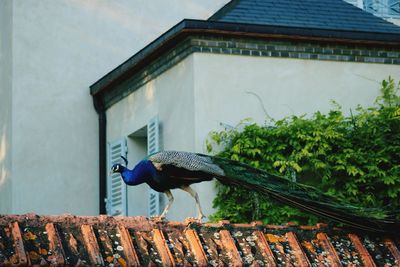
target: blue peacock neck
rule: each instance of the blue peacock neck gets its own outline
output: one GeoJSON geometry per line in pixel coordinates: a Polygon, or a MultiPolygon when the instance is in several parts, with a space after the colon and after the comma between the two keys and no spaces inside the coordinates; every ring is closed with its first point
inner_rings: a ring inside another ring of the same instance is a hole
{"type": "Polygon", "coordinates": [[[142,160],[132,169],[134,170],[130,170],[124,167],[121,173],[121,175],[125,183],[129,185],[137,185],[146,182],[155,174],[156,170],[152,163],[148,160],[142,160]]]}

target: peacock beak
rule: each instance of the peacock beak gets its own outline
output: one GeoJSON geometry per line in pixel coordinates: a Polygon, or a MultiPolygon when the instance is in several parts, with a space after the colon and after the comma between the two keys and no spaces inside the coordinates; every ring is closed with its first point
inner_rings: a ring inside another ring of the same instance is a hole
{"type": "Polygon", "coordinates": [[[110,176],[114,173],[113,170],[110,170],[109,175],[110,176]]]}

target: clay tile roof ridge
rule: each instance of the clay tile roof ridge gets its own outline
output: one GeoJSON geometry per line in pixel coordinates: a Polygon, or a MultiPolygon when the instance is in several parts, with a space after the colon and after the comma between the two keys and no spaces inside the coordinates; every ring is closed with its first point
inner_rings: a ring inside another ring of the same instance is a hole
{"type": "Polygon", "coordinates": [[[226,220],[214,223],[201,223],[189,218],[183,222],[173,221],[158,221],[140,216],[135,217],[89,216],[76,216],[69,214],[53,216],[42,216],[33,214],[23,215],[0,215],[0,265],[90,265],[113,266],[146,266],[150,265],[177,266],[198,265],[196,266],[223,265],[241,266],[245,265],[260,266],[274,266],[283,265],[312,266],[317,265],[336,266],[347,265],[358,266],[362,264],[366,266],[396,266],[400,265],[399,238],[391,236],[375,236],[360,232],[356,233],[322,224],[311,226],[304,226],[291,224],[283,225],[266,225],[259,221],[250,223],[232,223],[226,220]]]}

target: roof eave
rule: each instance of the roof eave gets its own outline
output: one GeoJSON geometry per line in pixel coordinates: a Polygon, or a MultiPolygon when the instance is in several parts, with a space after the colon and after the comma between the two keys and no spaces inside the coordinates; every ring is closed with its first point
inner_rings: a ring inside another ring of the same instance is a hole
{"type": "Polygon", "coordinates": [[[400,35],[396,34],[369,32],[306,28],[269,25],[260,25],[222,22],[198,20],[184,19],[133,56],[90,86],[90,93],[95,96],[124,80],[138,69],[152,61],[164,52],[172,47],[187,36],[193,34],[219,35],[226,36],[238,37],[279,39],[342,43],[347,44],[357,44],[387,46],[398,46],[400,43],[400,35]]]}

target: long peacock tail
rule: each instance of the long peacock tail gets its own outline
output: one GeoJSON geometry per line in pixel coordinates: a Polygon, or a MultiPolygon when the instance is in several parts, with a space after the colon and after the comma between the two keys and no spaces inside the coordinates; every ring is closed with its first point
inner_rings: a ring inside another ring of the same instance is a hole
{"type": "Polygon", "coordinates": [[[178,168],[178,172],[184,169],[187,171],[181,173],[182,176],[188,175],[192,172],[197,174],[201,173],[208,177],[212,176],[216,178],[224,184],[231,185],[237,185],[266,195],[278,201],[314,214],[337,221],[356,228],[374,232],[391,233],[399,236],[400,221],[396,220],[396,214],[390,213],[383,209],[358,207],[342,201],[334,197],[328,195],[313,187],[291,181],[285,178],[270,174],[267,172],[236,161],[206,155],[187,152],[175,151],[162,151],[149,156],[148,159],[154,163],[165,165],[173,166],[178,168]]]}
{"type": "Polygon", "coordinates": [[[365,208],[345,203],[334,197],[328,195],[313,187],[294,182],[284,178],[270,174],[264,171],[236,161],[215,157],[210,157],[213,163],[223,170],[224,175],[216,175],[216,177],[221,183],[229,185],[236,185],[265,194],[274,199],[285,204],[310,212],[318,216],[328,218],[362,230],[374,232],[384,232],[399,235],[400,222],[396,220],[394,215],[382,209],[372,208],[365,208]]]}

